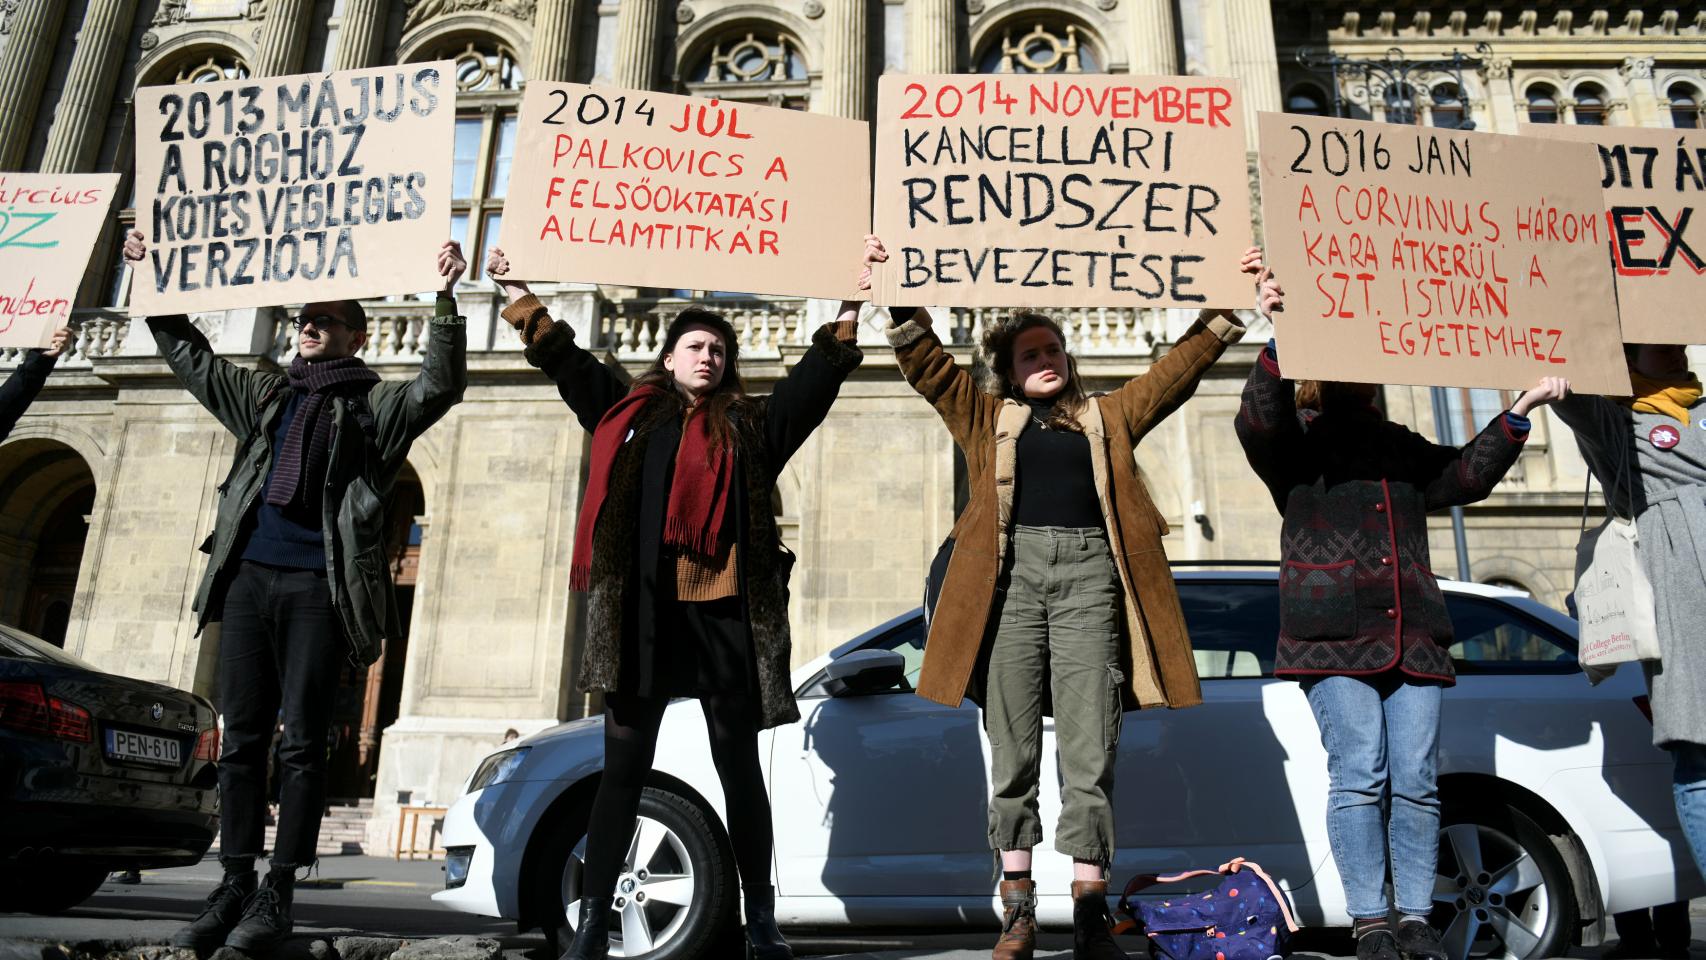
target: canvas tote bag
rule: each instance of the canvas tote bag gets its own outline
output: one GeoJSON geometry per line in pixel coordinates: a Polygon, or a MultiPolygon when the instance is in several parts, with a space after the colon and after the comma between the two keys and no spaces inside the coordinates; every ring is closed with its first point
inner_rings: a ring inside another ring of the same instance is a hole
{"type": "Polygon", "coordinates": [[[1626,447],[1621,470],[1622,488],[1629,493],[1628,517],[1619,516],[1607,490],[1607,519],[1593,531],[1586,530],[1588,493],[1584,490],[1583,533],[1577,548],[1575,600],[1579,619],[1579,664],[1592,683],[1598,684],[1622,663],[1660,659],[1653,588],[1641,560],[1641,545],[1634,517],[1630,464],[1631,454],[1626,447]]]}

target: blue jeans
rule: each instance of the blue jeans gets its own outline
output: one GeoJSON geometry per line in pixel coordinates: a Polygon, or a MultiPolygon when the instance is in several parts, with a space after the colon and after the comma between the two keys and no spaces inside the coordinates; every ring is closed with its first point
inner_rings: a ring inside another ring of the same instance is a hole
{"type": "Polygon", "coordinates": [[[1329,676],[1304,682],[1304,689],[1318,723],[1329,761],[1330,786],[1327,822],[1330,845],[1345,887],[1347,910],[1354,919],[1387,918],[1392,908],[1385,889],[1389,866],[1399,913],[1426,916],[1432,911],[1437,861],[1440,812],[1437,785],[1437,758],[1442,687],[1392,674],[1376,677],[1329,676]]]}
{"type": "Polygon", "coordinates": [[[1668,748],[1674,760],[1673,789],[1678,818],[1699,869],[1706,872],[1706,745],[1684,742],[1674,742],[1668,748]]]}

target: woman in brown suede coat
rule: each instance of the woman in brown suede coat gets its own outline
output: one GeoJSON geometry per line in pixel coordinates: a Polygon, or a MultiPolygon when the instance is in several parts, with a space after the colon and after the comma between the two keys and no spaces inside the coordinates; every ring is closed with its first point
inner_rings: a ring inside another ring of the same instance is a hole
{"type": "MultiPolygon", "coordinates": [[[[1193,653],[1161,538],[1168,529],[1140,477],[1133,450],[1146,434],[1187,400],[1214,361],[1244,334],[1244,325],[1229,311],[1207,311],[1149,371],[1103,396],[1086,395],[1058,323],[1042,314],[1020,312],[991,326],[984,336],[984,358],[993,377],[983,386],[955,362],[920,309],[892,308],[889,336],[904,376],[940,415],[965,457],[970,497],[952,532],[954,545],[930,624],[918,694],[950,706],[969,696],[981,704],[992,750],[989,840],[1002,857],[1004,925],[995,960],[1029,960],[1035,945],[1035,886],[1030,875],[1031,849],[1043,837],[1038,807],[1042,718],[1052,704],[1062,781],[1062,809],[1054,846],[1074,859],[1074,957],[1090,960],[1124,960],[1109,931],[1105,870],[1113,855],[1112,777],[1122,715],[1128,709],[1191,706],[1202,702],[1193,653]]],[[[878,240],[870,261],[888,259],[878,240]]]]}

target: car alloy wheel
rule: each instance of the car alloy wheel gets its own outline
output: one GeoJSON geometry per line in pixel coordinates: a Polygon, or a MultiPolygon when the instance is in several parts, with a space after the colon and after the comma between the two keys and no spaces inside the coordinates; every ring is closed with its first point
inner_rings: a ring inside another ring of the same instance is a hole
{"type": "Polygon", "coordinates": [[[1576,911],[1568,870],[1552,841],[1534,822],[1515,809],[1503,808],[1459,818],[1449,816],[1441,831],[1432,920],[1441,931],[1444,949],[1450,960],[1523,960],[1560,955],[1566,947],[1576,911]]]}
{"type": "MultiPolygon", "coordinates": [[[[667,947],[678,935],[689,917],[697,882],[693,863],[682,837],[658,820],[643,815],[638,818],[617,882],[612,906],[610,956],[619,958],[640,957],[667,947]]],[[[579,880],[586,847],[584,838],[577,845],[563,873],[563,894],[566,916],[572,922],[578,920],[580,907],[579,880]]]]}

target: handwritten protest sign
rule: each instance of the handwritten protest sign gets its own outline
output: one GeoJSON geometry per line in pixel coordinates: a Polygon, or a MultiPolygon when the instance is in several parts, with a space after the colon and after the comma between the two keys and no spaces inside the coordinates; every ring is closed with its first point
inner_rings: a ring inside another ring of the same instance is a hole
{"type": "Polygon", "coordinates": [[[133,282],[131,309],[141,314],[176,313],[427,291],[443,285],[435,269],[437,252],[449,234],[455,94],[454,64],[440,61],[352,71],[140,89],[136,95],[138,226],[149,238],[149,255],[133,282]]]}
{"type": "Polygon", "coordinates": [[[867,123],[781,109],[634,90],[533,81],[524,92],[505,217],[505,249],[514,276],[529,280],[560,280],[842,299],[854,297],[859,255],[869,223],[870,194],[867,123]]]}
{"type": "Polygon", "coordinates": [[[1593,144],[1598,149],[1600,182],[1607,206],[1605,230],[1585,233],[1580,242],[1609,247],[1615,275],[1624,340],[1636,343],[1706,343],[1706,322],[1700,310],[1706,295],[1706,195],[1706,131],[1542,124],[1521,124],[1519,130],[1522,135],[1593,144]]]}
{"type": "Polygon", "coordinates": [[[120,179],[119,174],[34,174],[0,173],[0,347],[48,347],[54,330],[67,324],[90,254],[103,226],[120,179]]]}
{"type": "Polygon", "coordinates": [[[969,306],[1248,306],[1252,286],[1237,264],[1252,238],[1241,95],[1236,81],[1193,77],[951,75],[882,77],[879,83],[875,228],[891,258],[873,274],[877,301],[887,304],[948,303],[969,306]]]}
{"type": "Polygon", "coordinates": [[[1580,393],[1628,393],[1629,383],[1621,354],[1612,278],[1602,250],[1574,242],[1583,231],[1603,229],[1602,205],[1591,148],[1527,138],[1264,112],[1259,118],[1261,191],[1268,260],[1288,292],[1286,309],[1276,325],[1283,367],[1290,378],[1513,389],[1530,387],[1542,376],[1567,376],[1580,393]]]}

